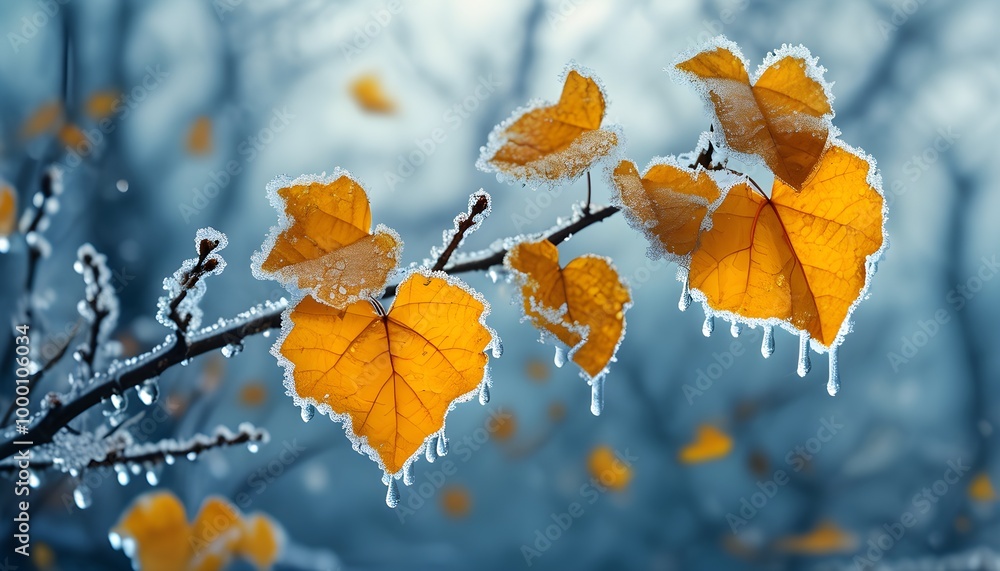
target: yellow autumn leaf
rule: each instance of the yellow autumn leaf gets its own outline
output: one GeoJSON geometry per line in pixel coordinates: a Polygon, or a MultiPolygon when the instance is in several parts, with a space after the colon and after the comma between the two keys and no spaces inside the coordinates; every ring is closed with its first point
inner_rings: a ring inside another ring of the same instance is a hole
{"type": "Polygon", "coordinates": [[[359,76],[350,83],[349,92],[356,103],[365,111],[376,114],[390,114],[396,112],[396,103],[387,93],[377,74],[370,73],[359,76]]]}
{"type": "Polygon", "coordinates": [[[615,451],[610,446],[602,445],[594,448],[589,454],[587,462],[588,470],[592,478],[602,486],[614,491],[625,490],[632,478],[632,469],[630,465],[616,455],[615,451]]]}
{"type": "Polygon", "coordinates": [[[14,232],[17,226],[17,197],[16,193],[12,187],[0,181],[0,237],[4,237],[8,236],[14,232]]]}
{"type": "Polygon", "coordinates": [[[493,332],[483,324],[489,306],[469,290],[443,274],[415,272],[400,284],[393,305],[384,316],[370,301],[359,301],[339,310],[307,296],[288,313],[288,333],[275,345],[289,371],[288,388],[296,396],[343,420],[349,435],[390,475],[399,473],[429,439],[443,429],[446,414],[453,404],[471,397],[484,382],[487,358],[484,351],[494,343],[493,332]]]}
{"type": "Polygon", "coordinates": [[[92,119],[96,121],[109,117],[115,113],[118,103],[120,95],[118,91],[109,89],[95,92],[87,99],[85,106],[86,114],[92,119]]]}
{"type": "Polygon", "coordinates": [[[61,101],[55,100],[40,105],[28,118],[22,125],[20,131],[20,137],[23,139],[30,139],[45,133],[49,133],[55,130],[63,121],[63,107],[61,101]]]}
{"type": "Polygon", "coordinates": [[[732,449],[733,445],[732,438],[716,426],[709,424],[702,424],[697,427],[694,439],[680,450],[678,457],[679,461],[685,464],[695,464],[708,462],[720,459],[728,455],[732,449]]]}
{"type": "Polygon", "coordinates": [[[274,279],[286,286],[293,286],[309,291],[317,300],[335,307],[343,307],[367,296],[381,296],[390,273],[397,267],[402,248],[402,241],[394,231],[380,224],[371,232],[372,217],[368,197],[363,187],[346,172],[338,170],[329,178],[303,177],[294,180],[278,179],[268,187],[272,202],[279,212],[280,226],[273,228],[261,251],[254,254],[252,264],[255,276],[262,279],[274,279]]]}
{"type": "Polygon", "coordinates": [[[968,494],[971,499],[978,502],[995,502],[998,498],[997,493],[989,477],[989,473],[981,472],[975,476],[968,488],[968,494]]]}
{"type": "Polygon", "coordinates": [[[188,129],[185,143],[185,147],[190,155],[203,156],[211,153],[213,148],[212,125],[211,118],[204,116],[200,116],[193,121],[188,129]]]}
{"type": "Polygon", "coordinates": [[[858,541],[854,534],[842,529],[833,522],[825,521],[816,526],[813,530],[800,535],[795,535],[783,538],[776,542],[777,549],[784,552],[805,555],[814,555],[818,556],[836,554],[848,554],[853,552],[857,549],[858,541]]]}

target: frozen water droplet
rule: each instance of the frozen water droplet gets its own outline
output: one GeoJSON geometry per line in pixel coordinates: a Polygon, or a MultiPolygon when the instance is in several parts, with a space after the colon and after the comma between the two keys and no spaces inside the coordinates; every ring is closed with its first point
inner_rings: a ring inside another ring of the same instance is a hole
{"type": "Polygon", "coordinates": [[[92,504],[92,493],[89,487],[81,483],[73,491],[74,504],[80,509],[88,509],[92,504]]]}
{"type": "Polygon", "coordinates": [[[191,361],[191,359],[184,359],[179,363],[180,365],[185,367],[189,365],[191,361]]]}
{"type": "Polygon", "coordinates": [[[241,341],[236,343],[229,344],[220,349],[223,356],[227,358],[231,358],[241,353],[244,347],[241,341]]]}
{"type": "Polygon", "coordinates": [[[564,350],[562,346],[555,346],[554,364],[557,368],[561,368],[565,363],[566,356],[564,350]]]}
{"type": "Polygon", "coordinates": [[[438,456],[447,456],[449,449],[449,441],[445,436],[441,435],[442,436],[438,436],[437,441],[436,451],[438,456]]]}
{"type": "Polygon", "coordinates": [[[110,400],[112,405],[116,411],[122,411],[127,405],[127,399],[125,395],[119,393],[115,393],[110,396],[110,400]]]}
{"type": "Polygon", "coordinates": [[[705,320],[703,324],[702,332],[705,337],[710,337],[714,330],[714,316],[710,314],[705,316],[705,320]]]}
{"type": "Polygon", "coordinates": [[[400,499],[400,494],[397,482],[395,478],[390,477],[388,487],[386,498],[386,503],[388,507],[393,508],[397,507],[400,499]]]}
{"type": "Polygon", "coordinates": [[[800,332],[799,347],[799,354],[798,359],[797,372],[800,377],[805,377],[811,369],[811,364],[809,352],[809,346],[810,336],[808,332],[802,331],[804,332],[800,332]]]}
{"type": "Polygon", "coordinates": [[[145,381],[136,388],[140,401],[147,406],[153,404],[157,399],[159,395],[158,381],[154,378],[145,381]]]}
{"type": "Polygon", "coordinates": [[[490,397],[490,391],[488,383],[484,383],[480,388],[479,398],[479,402],[481,405],[485,405],[489,403],[490,397]]]}
{"type": "Polygon", "coordinates": [[[496,338],[493,343],[492,348],[492,354],[493,358],[498,359],[502,357],[504,348],[502,341],[498,338],[496,338]]]}
{"type": "Polygon", "coordinates": [[[115,464],[114,469],[119,485],[123,486],[127,486],[130,481],[130,475],[127,467],[123,464],[115,464]]]}
{"type": "Polygon", "coordinates": [[[176,459],[174,455],[169,453],[164,455],[164,460],[165,464],[169,465],[173,465],[175,463],[176,459]]]}
{"type": "Polygon", "coordinates": [[[732,337],[737,338],[741,334],[742,330],[742,325],[736,321],[731,324],[730,331],[732,337]]]}
{"type": "Polygon", "coordinates": [[[153,465],[155,466],[149,466],[146,472],[146,477],[147,483],[151,486],[157,486],[160,481],[160,476],[162,468],[159,466],[153,465]]]}
{"type": "Polygon", "coordinates": [[[259,450],[259,445],[257,442],[253,441],[249,441],[247,444],[247,448],[250,453],[254,454],[258,452],[259,450]]]}
{"type": "Polygon", "coordinates": [[[682,286],[682,291],[681,296],[678,303],[678,308],[682,311],[686,311],[690,306],[692,302],[692,298],[690,294],[686,277],[682,286]]]}
{"type": "Polygon", "coordinates": [[[140,475],[142,472],[142,466],[136,463],[132,463],[129,467],[133,475],[140,475]]]}
{"type": "Polygon", "coordinates": [[[116,183],[116,188],[119,192],[124,193],[129,190],[129,182],[124,179],[119,179],[116,183]]]}
{"type": "Polygon", "coordinates": [[[28,471],[29,478],[28,476],[28,483],[31,488],[39,488],[41,484],[41,480],[36,471],[30,468],[28,471]]]}
{"type": "Polygon", "coordinates": [[[413,466],[414,462],[409,462],[404,465],[403,472],[403,481],[404,485],[408,486],[412,485],[414,480],[413,473],[413,466]]]}
{"type": "Polygon", "coordinates": [[[761,353],[764,358],[768,358],[773,354],[775,346],[774,343],[773,330],[772,326],[766,325],[765,324],[761,348],[761,353]]]}
{"type": "Polygon", "coordinates": [[[592,391],[591,408],[592,415],[598,416],[602,413],[604,404],[604,377],[601,375],[591,380],[592,391]]]}
{"type": "Polygon", "coordinates": [[[121,549],[122,541],[121,537],[117,532],[111,531],[108,535],[109,542],[113,549],[117,550],[121,549]]]}
{"type": "Polygon", "coordinates": [[[428,462],[431,463],[435,462],[436,456],[437,436],[432,436],[425,445],[425,457],[428,462]]]}
{"type": "Polygon", "coordinates": [[[835,396],[838,392],[840,387],[839,368],[837,356],[837,349],[834,345],[829,351],[829,374],[827,388],[828,392],[831,396],[835,396]]]}
{"type": "Polygon", "coordinates": [[[186,456],[187,460],[191,461],[195,461],[197,458],[197,453],[193,451],[186,453],[186,456]]]}
{"type": "Polygon", "coordinates": [[[314,406],[310,404],[307,404],[301,408],[300,413],[301,418],[303,422],[309,422],[315,416],[316,410],[314,406]]]}
{"type": "Polygon", "coordinates": [[[271,334],[270,330],[266,330],[262,332],[262,336],[266,338],[269,338],[271,334]]]}

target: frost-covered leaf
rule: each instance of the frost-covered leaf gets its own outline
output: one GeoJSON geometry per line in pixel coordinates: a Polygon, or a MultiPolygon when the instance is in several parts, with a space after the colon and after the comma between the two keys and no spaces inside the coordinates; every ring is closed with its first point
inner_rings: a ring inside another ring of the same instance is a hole
{"type": "Polygon", "coordinates": [[[708,424],[703,424],[698,426],[693,440],[682,448],[678,455],[679,461],[685,464],[697,464],[717,460],[726,456],[732,450],[733,444],[732,438],[726,433],[714,425],[708,424]]]}
{"type": "Polygon", "coordinates": [[[760,157],[776,176],[798,190],[814,169],[821,157],[831,130],[832,96],[823,76],[824,70],[804,47],[783,47],[770,54],[752,79],[748,72],[746,62],[736,45],[723,38],[716,38],[692,56],[676,64],[679,75],[691,81],[713,108],[719,125],[729,147],[736,152],[760,157]]]}
{"type": "Polygon", "coordinates": [[[381,295],[390,274],[396,267],[402,251],[402,241],[394,231],[382,225],[377,226],[372,234],[370,204],[364,188],[345,171],[338,169],[330,177],[303,176],[293,180],[278,178],[267,187],[272,203],[279,212],[279,226],[273,227],[261,250],[254,253],[251,266],[257,279],[274,279],[287,287],[292,286],[307,290],[320,302],[340,308],[372,295],[381,295]]]}
{"type": "Polygon", "coordinates": [[[589,71],[569,65],[561,96],[555,104],[533,102],[526,108],[519,109],[507,120],[496,127],[490,135],[488,144],[482,148],[477,167],[484,172],[497,172],[499,177],[533,186],[541,186],[575,179],[591,167],[594,162],[609,155],[618,145],[620,137],[614,130],[600,128],[605,112],[606,98],[601,86],[589,71]]]}
{"type": "Polygon", "coordinates": [[[399,474],[418,454],[422,447],[437,445],[437,434],[444,432],[446,414],[456,403],[470,399],[488,382],[485,350],[496,343],[493,331],[483,322],[490,309],[483,299],[460,282],[442,273],[414,272],[400,284],[394,303],[386,315],[370,301],[360,301],[339,310],[307,296],[285,314],[285,332],[272,349],[286,369],[286,385],[300,406],[312,406],[342,423],[356,448],[368,454],[390,476],[399,474]]]}
{"type": "Polygon", "coordinates": [[[711,311],[723,312],[727,317],[756,325],[762,320],[773,320],[792,330],[808,332],[815,348],[829,349],[838,345],[849,330],[849,315],[863,295],[884,243],[884,214],[880,180],[869,158],[838,142],[830,146],[813,175],[798,191],[776,178],[770,198],[744,182],[733,187],[712,216],[712,228],[701,235],[701,243],[692,255],[688,282],[695,297],[703,299],[711,311]]]}
{"type": "Polygon", "coordinates": [[[121,549],[132,559],[134,567],[143,571],[218,570],[225,569],[234,557],[242,558],[258,570],[271,569],[280,554],[284,543],[284,532],[278,524],[263,514],[256,513],[245,517],[226,500],[216,497],[207,498],[193,521],[189,524],[184,506],[172,492],[162,491],[145,494],[137,498],[108,534],[113,546],[121,549]]]}
{"type": "Polygon", "coordinates": [[[594,255],[584,255],[573,260],[564,267],[559,267],[559,249],[546,239],[536,242],[523,242],[511,248],[505,259],[505,266],[520,278],[524,312],[535,327],[555,336],[570,349],[569,356],[581,368],[584,378],[597,388],[625,334],[625,313],[631,305],[631,296],[628,288],[608,259],[594,255]]]}
{"type": "Polygon", "coordinates": [[[379,77],[373,73],[367,73],[356,78],[349,84],[349,92],[360,108],[370,113],[377,114],[393,114],[396,110],[396,104],[386,91],[379,77]]]}

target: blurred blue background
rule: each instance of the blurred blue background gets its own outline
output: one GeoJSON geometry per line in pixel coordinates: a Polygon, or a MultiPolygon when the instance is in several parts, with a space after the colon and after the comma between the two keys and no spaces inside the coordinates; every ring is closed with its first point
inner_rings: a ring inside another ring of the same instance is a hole
{"type": "MultiPolygon", "coordinates": [[[[589,390],[571,365],[560,369],[513,302],[512,286],[481,275],[463,276],[493,304],[491,323],[505,342],[505,356],[491,362],[494,400],[486,407],[464,403],[448,416],[452,454],[434,464],[416,464],[416,485],[402,490],[402,507],[387,509],[379,471],[324,417],[304,425],[285,390],[267,338],[252,338],[238,357],[205,356],[162,375],[160,407],[169,407],[169,419],[136,439],[183,437],[247,421],[271,431],[271,442],[254,455],[238,446],[165,467],[160,486],[174,491],[192,513],[209,494],[250,497],[243,510],[267,512],[284,527],[294,550],[279,568],[309,568],[334,559],[342,569],[519,569],[528,567],[522,545],[537,550],[531,569],[857,569],[861,556],[888,569],[996,569],[1000,517],[982,482],[1000,483],[995,430],[1000,419],[998,332],[1000,280],[993,280],[1000,239],[1000,194],[993,169],[1000,163],[1000,46],[996,34],[1000,4],[989,0],[669,1],[354,2],[243,0],[16,0],[0,7],[0,175],[17,189],[22,207],[36,190],[40,169],[54,160],[67,166],[61,207],[45,234],[54,252],[40,264],[34,296],[39,329],[48,343],[71,330],[84,286],[71,268],[78,245],[88,242],[107,255],[122,305],[116,334],[126,354],[150,349],[167,331],[153,318],[163,279],[189,256],[196,229],[209,225],[229,235],[228,270],[211,280],[203,305],[207,323],[285,294],[274,283],[253,280],[248,260],[277,218],[263,191],[272,177],[348,169],[367,185],[375,220],[400,231],[406,263],[423,260],[479,187],[493,194],[493,214],[466,247],[481,248],[498,238],[547,229],[585,195],[584,182],[543,199],[528,189],[500,184],[472,166],[491,128],[531,98],[558,98],[560,72],[571,59],[597,72],[609,94],[608,121],[625,129],[627,156],[643,166],[653,156],[689,152],[710,120],[695,92],[662,72],[680,53],[720,33],[739,44],[753,67],[782,43],[805,44],[828,70],[841,137],[876,157],[887,193],[891,245],[840,355],[842,389],[836,397],[826,395],[826,358],[813,355],[814,369],[804,380],[795,375],[797,338],[777,331],[774,357],[759,357],[760,331],[745,331],[736,344],[722,325],[710,339],[701,335],[701,311],[679,312],[675,266],[645,259],[646,242],[619,217],[585,230],[561,248],[564,261],[588,251],[611,257],[634,289],[627,335],[608,378],[603,416],[589,414],[589,390]],[[622,488],[583,496],[592,451],[604,446],[631,458],[630,479],[622,488]],[[712,463],[682,464],[677,455],[706,423],[732,435],[733,451],[712,463]],[[373,75],[392,109],[364,109],[351,87],[373,75]],[[585,510],[547,546],[537,539],[573,501],[585,510]],[[44,105],[63,100],[67,124],[78,125],[90,145],[80,147],[73,131],[43,120],[44,105]],[[790,478],[748,517],[739,510],[781,470],[790,478]],[[401,165],[436,129],[446,134],[411,172],[401,165]],[[100,126],[102,92],[125,103],[100,126]],[[968,466],[956,483],[934,489],[950,464],[968,466]],[[886,533],[909,511],[917,522],[889,542],[886,533]],[[685,391],[703,372],[714,377],[701,395],[685,391]],[[487,430],[497,410],[509,416],[504,431],[487,430]],[[277,460],[288,446],[303,448],[290,463],[277,460]],[[926,508],[914,496],[931,489],[926,508]]],[[[123,488],[105,475],[86,511],[67,503],[74,482],[52,473],[33,497],[33,563],[12,556],[9,563],[46,569],[127,569],[130,561],[110,547],[106,533],[134,498],[151,488],[139,477],[123,488]]],[[[13,320],[24,282],[25,244],[15,235],[0,263],[3,320],[13,320]]],[[[65,390],[66,367],[53,372],[37,391],[65,390]]],[[[3,364],[3,403],[13,394],[12,365],[3,364]]],[[[596,178],[595,202],[609,200],[606,182],[596,178]]],[[[14,514],[14,495],[2,490],[3,514],[14,514]]],[[[14,529],[5,516],[0,543],[8,546],[14,529]]]]}

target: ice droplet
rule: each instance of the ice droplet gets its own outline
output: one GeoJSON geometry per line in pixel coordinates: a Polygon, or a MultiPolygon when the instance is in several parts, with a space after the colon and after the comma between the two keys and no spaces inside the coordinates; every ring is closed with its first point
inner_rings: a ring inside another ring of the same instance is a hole
{"type": "Polygon", "coordinates": [[[484,383],[480,388],[479,398],[479,402],[481,405],[485,405],[489,403],[490,397],[490,391],[488,383],[484,383]]]}
{"type": "Polygon", "coordinates": [[[678,308],[682,311],[686,311],[690,306],[692,302],[692,298],[690,294],[689,289],[686,277],[683,283],[681,295],[678,304],[678,308]]]}
{"type": "Polygon", "coordinates": [[[316,411],[315,407],[311,404],[307,404],[301,408],[300,415],[303,422],[308,422],[314,418],[316,411]]]}
{"type": "Polygon", "coordinates": [[[186,453],[186,456],[187,460],[191,461],[195,461],[197,458],[197,453],[193,451],[186,453]]]}
{"type": "Polygon", "coordinates": [[[247,444],[247,448],[250,453],[254,454],[258,452],[259,450],[259,444],[255,441],[249,441],[247,444]]]}
{"type": "Polygon", "coordinates": [[[122,411],[127,405],[127,399],[124,394],[120,393],[115,393],[110,396],[110,400],[112,405],[116,411],[122,411]]]}
{"type": "Polygon", "coordinates": [[[714,316],[710,314],[706,315],[704,323],[703,322],[702,332],[705,337],[710,337],[714,330],[714,316]]]}
{"type": "Polygon", "coordinates": [[[437,437],[437,442],[436,451],[438,456],[442,457],[447,455],[449,450],[449,443],[447,438],[443,434],[437,437]]]}
{"type": "Polygon", "coordinates": [[[811,364],[809,352],[809,346],[810,336],[808,332],[804,331],[800,333],[799,346],[799,354],[798,359],[797,372],[800,377],[805,377],[811,369],[811,364]]]}
{"type": "Polygon", "coordinates": [[[497,337],[492,344],[492,354],[493,358],[498,359],[502,357],[504,348],[502,341],[497,337]]]}
{"type": "Polygon", "coordinates": [[[157,380],[154,378],[145,381],[136,388],[140,401],[147,406],[153,404],[157,399],[159,395],[159,390],[157,380]]]}
{"type": "Polygon", "coordinates": [[[557,368],[561,368],[565,363],[566,356],[564,350],[562,346],[555,346],[554,364],[557,368]]]}
{"type": "Polygon", "coordinates": [[[149,466],[146,472],[146,477],[147,483],[151,486],[157,486],[160,481],[160,477],[162,469],[159,465],[155,465],[153,466],[149,466]]]}
{"type": "Polygon", "coordinates": [[[33,469],[29,469],[28,472],[29,475],[28,480],[29,487],[37,489],[41,484],[41,480],[37,473],[33,469]]]}
{"type": "Polygon", "coordinates": [[[164,462],[168,465],[172,465],[175,463],[176,459],[174,455],[169,453],[164,455],[164,462]]]}
{"type": "Polygon", "coordinates": [[[766,325],[764,327],[761,349],[761,353],[764,358],[769,358],[773,353],[775,348],[774,343],[773,330],[772,326],[766,325]]]}
{"type": "Polygon", "coordinates": [[[436,458],[436,444],[437,436],[432,436],[425,445],[425,457],[428,462],[431,463],[435,462],[436,458]]]}
{"type": "Polygon", "coordinates": [[[604,404],[604,379],[603,375],[601,375],[591,380],[592,391],[591,408],[592,415],[598,416],[602,413],[604,404]]]}
{"type": "Polygon", "coordinates": [[[241,353],[244,347],[240,341],[236,343],[229,344],[220,349],[223,356],[227,358],[231,358],[241,353]]]}
{"type": "Polygon", "coordinates": [[[130,475],[126,465],[122,464],[117,464],[113,467],[116,474],[119,485],[124,486],[128,485],[130,481],[130,475]]]}
{"type": "Polygon", "coordinates": [[[834,345],[829,351],[829,374],[827,388],[828,392],[831,396],[835,396],[838,392],[840,387],[839,368],[837,354],[837,349],[834,345]]]}
{"type": "Polygon", "coordinates": [[[110,544],[113,549],[117,550],[121,549],[122,541],[121,537],[117,532],[111,531],[108,535],[108,539],[110,544]]]}
{"type": "Polygon", "coordinates": [[[90,507],[92,503],[92,493],[89,487],[81,483],[74,489],[73,494],[74,502],[77,507],[82,510],[90,507]]]}
{"type": "Polygon", "coordinates": [[[390,477],[389,480],[386,498],[386,503],[388,507],[393,508],[397,507],[400,499],[400,494],[397,482],[395,478],[390,477]]]}
{"type": "Polygon", "coordinates": [[[731,324],[730,331],[732,337],[737,338],[741,334],[742,330],[742,325],[736,321],[731,324]]]}
{"type": "Polygon", "coordinates": [[[403,472],[403,481],[404,485],[408,486],[412,485],[414,480],[413,473],[413,462],[409,462],[404,465],[403,472]]]}

